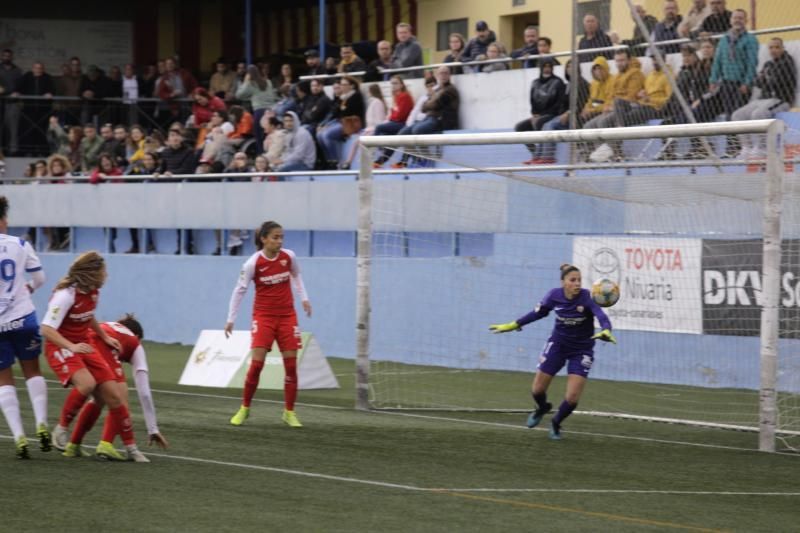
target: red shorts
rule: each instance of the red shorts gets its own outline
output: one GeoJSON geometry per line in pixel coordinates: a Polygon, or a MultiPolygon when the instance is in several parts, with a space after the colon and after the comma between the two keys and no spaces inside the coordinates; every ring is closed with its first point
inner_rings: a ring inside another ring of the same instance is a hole
{"type": "Polygon", "coordinates": [[[45,346],[45,353],[48,363],[61,382],[62,386],[66,387],[70,384],[71,376],[80,369],[87,369],[98,384],[103,382],[116,380],[114,374],[101,354],[96,351],[89,353],[74,353],[70,351],[59,347],[52,343],[47,342],[45,346]]]}
{"type": "Polygon", "coordinates": [[[254,315],[251,327],[251,348],[266,348],[269,353],[276,340],[280,351],[292,351],[301,349],[301,334],[298,326],[296,314],[282,316],[254,315]]]}
{"type": "Polygon", "coordinates": [[[126,379],[121,362],[112,349],[101,340],[97,339],[93,339],[92,346],[100,353],[114,376],[114,380],[120,383],[126,383],[126,379]],[[95,343],[102,343],[102,346],[99,345],[95,343]]]}

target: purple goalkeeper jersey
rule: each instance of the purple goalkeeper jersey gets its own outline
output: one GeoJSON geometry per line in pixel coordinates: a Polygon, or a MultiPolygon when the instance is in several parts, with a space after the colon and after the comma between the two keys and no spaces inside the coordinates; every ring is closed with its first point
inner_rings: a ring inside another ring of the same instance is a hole
{"type": "Polygon", "coordinates": [[[593,348],[595,340],[591,338],[594,333],[594,317],[597,317],[602,329],[612,329],[611,323],[602,308],[595,303],[587,289],[581,289],[577,297],[573,299],[566,298],[562,287],[551,289],[535,309],[516,321],[520,327],[545,317],[553,310],[556,315],[556,321],[549,340],[568,348],[580,349],[593,348]]]}

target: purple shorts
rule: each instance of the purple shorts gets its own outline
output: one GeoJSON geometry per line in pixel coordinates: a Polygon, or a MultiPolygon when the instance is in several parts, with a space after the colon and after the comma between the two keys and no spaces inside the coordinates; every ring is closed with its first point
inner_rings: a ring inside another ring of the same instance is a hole
{"type": "Polygon", "coordinates": [[[577,349],[565,347],[556,342],[548,341],[545,345],[539,359],[538,370],[549,375],[555,375],[566,365],[568,374],[577,375],[587,379],[593,363],[594,358],[592,349],[577,349]]]}

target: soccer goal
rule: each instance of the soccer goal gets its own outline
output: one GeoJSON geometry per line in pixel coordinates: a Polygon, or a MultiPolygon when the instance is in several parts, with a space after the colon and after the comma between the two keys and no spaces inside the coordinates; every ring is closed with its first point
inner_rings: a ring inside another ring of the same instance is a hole
{"type": "Polygon", "coordinates": [[[601,278],[610,278],[621,286],[621,301],[607,310],[620,344],[595,346],[595,364],[579,412],[601,415],[758,431],[761,450],[775,450],[775,440],[800,436],[800,177],[784,154],[785,126],[778,120],[689,125],[520,133],[450,134],[434,136],[361,137],[357,275],[357,407],[366,409],[531,410],[530,380],[554,322],[551,316],[518,332],[492,336],[487,328],[490,323],[511,321],[533,309],[546,291],[559,285],[559,265],[572,262],[582,270],[584,287],[601,278]],[[718,158],[733,135],[747,136],[755,148],[744,161],[718,158]],[[372,170],[378,150],[408,165],[403,170],[372,170]],[[605,163],[582,162],[603,144],[620,157],[605,163]],[[545,165],[521,165],[537,147],[553,155],[545,165]],[[704,159],[683,159],[680,153],[706,150],[704,159]]]}

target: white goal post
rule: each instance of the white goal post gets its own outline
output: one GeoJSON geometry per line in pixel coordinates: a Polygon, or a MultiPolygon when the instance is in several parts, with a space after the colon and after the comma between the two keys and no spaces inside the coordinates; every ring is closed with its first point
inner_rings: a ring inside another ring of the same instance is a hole
{"type": "MultiPolygon", "coordinates": [[[[459,232],[492,234],[508,230],[514,205],[495,206],[493,194],[500,188],[530,184],[540,195],[554,191],[568,196],[568,202],[591,200],[587,205],[598,205],[595,220],[634,219],[643,211],[668,213],[673,207],[675,219],[705,208],[703,201],[743,200],[759,207],[761,227],[746,227],[748,237],[756,236],[761,244],[761,293],[757,296],[760,318],[758,329],[759,373],[757,426],[760,450],[774,451],[779,415],[778,354],[781,331],[782,207],[786,205],[784,173],[784,123],[778,120],[517,133],[451,134],[415,136],[362,136],[360,140],[359,201],[357,251],[356,320],[356,408],[388,407],[374,402],[375,386],[374,361],[398,359],[395,355],[376,353],[375,306],[391,304],[375,288],[377,233],[391,234],[408,258],[409,234],[432,236],[438,231],[453,232],[457,244],[459,232]],[[714,139],[732,135],[754,135],[765,139],[765,151],[759,162],[725,161],[712,154],[706,161],[656,161],[651,158],[598,164],[571,163],[575,157],[560,158],[564,162],[542,167],[523,166],[504,157],[506,148],[543,143],[566,145],[570,155],[580,143],[637,142],[649,143],[692,138],[714,139]],[[422,159],[437,161],[437,168],[395,171],[372,170],[378,148],[402,149],[422,159]],[[436,211],[448,212],[427,224],[419,223],[420,213],[430,212],[431,205],[412,205],[417,200],[436,196],[436,211]],[[756,174],[744,176],[724,171],[735,164],[737,169],[756,165],[756,174]],[[459,146],[472,147],[452,157],[440,151],[459,146]],[[482,201],[491,204],[484,215],[476,212],[482,201]],[[653,176],[652,170],[670,172],[669,177],[653,176]],[[447,190],[440,190],[437,181],[447,181],[447,190]],[[707,172],[694,174],[696,167],[704,167],[707,172]],[[455,179],[473,173],[476,179],[455,179]],[[451,197],[455,207],[447,207],[451,197]]],[[[658,222],[639,228],[626,226],[626,233],[601,234],[587,231],[588,239],[632,239],[660,233],[658,222]]],[[[457,288],[449,292],[441,311],[447,313],[444,327],[457,331],[460,324],[449,321],[461,304],[457,288]]],[[[682,227],[667,214],[664,234],[682,238],[696,231],[690,218],[682,227]]],[[[437,346],[426,347],[423,340],[397,334],[410,345],[420,345],[418,357],[402,361],[413,365],[441,348],[437,346]]],[[[547,258],[556,270],[564,258],[561,244],[547,258]]],[[[463,285],[479,295],[468,304],[480,306],[480,291],[471,280],[463,285]]],[[[739,227],[727,235],[714,234],[714,238],[740,238],[745,232],[739,227]]],[[[556,223],[544,215],[524,227],[556,223]]],[[[487,293],[510,291],[514,289],[497,285],[487,289],[487,293]]],[[[441,409],[461,405],[444,401],[430,405],[441,409]]],[[[408,286],[402,290],[427,292],[426,287],[408,286]]],[[[508,202],[514,201],[511,190],[502,189],[508,202]]],[[[402,397],[387,406],[405,407],[402,397]]],[[[453,368],[474,368],[468,364],[456,363],[453,368]]],[[[646,339],[661,339],[664,334],[654,333],[646,339]]],[[[706,300],[706,293],[696,292],[697,300],[706,300]]],[[[435,367],[448,368],[449,364],[436,361],[435,367]]],[[[658,383],[659,375],[653,375],[647,381],[658,383]]],[[[416,394],[410,386],[401,394],[416,394]]],[[[398,322],[412,318],[393,315],[398,322]]],[[[525,295],[536,299],[543,294],[525,295]]],[[[540,325],[542,332],[551,326],[540,325]]],[[[723,203],[715,208],[728,209],[723,203]]]]}

